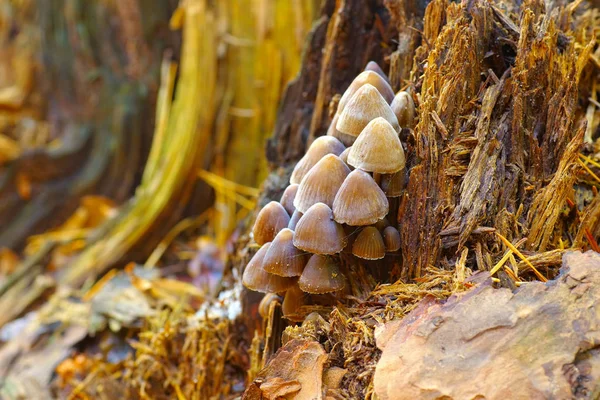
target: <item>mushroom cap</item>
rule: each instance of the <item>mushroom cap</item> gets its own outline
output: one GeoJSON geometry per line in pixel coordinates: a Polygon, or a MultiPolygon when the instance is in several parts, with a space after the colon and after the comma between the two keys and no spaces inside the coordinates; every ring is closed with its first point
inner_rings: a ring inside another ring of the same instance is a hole
{"type": "Polygon", "coordinates": [[[388,174],[394,173],[405,167],[405,157],[403,148],[397,133],[391,125],[384,118],[378,117],[368,123],[351,148],[348,155],[348,163],[354,167],[367,171],[388,174]]]}
{"type": "Polygon", "coordinates": [[[289,222],[288,227],[290,230],[295,231],[297,223],[301,218],[303,215],[303,213],[302,213],[297,210],[295,210],[291,217],[289,222]]]}
{"type": "Polygon", "coordinates": [[[265,256],[263,262],[263,268],[268,273],[284,277],[289,277],[300,276],[307,261],[306,255],[293,245],[293,240],[294,232],[287,228],[285,228],[277,234],[265,256]]]}
{"type": "Polygon", "coordinates": [[[305,305],[305,300],[307,295],[299,288],[298,284],[296,284],[286,291],[282,305],[282,312],[284,317],[292,321],[298,322],[304,320],[304,315],[299,315],[298,312],[299,308],[305,305]]]}
{"type": "Polygon", "coordinates": [[[341,252],[345,247],[347,240],[343,229],[341,225],[334,221],[332,210],[325,203],[317,203],[309,208],[297,224],[293,240],[294,246],[302,250],[317,254],[335,254],[341,252]]]}
{"type": "Polygon", "coordinates": [[[387,252],[394,252],[400,249],[401,241],[400,234],[397,229],[392,226],[387,226],[383,231],[383,238],[387,252]]]}
{"type": "Polygon", "coordinates": [[[280,202],[290,216],[294,214],[295,208],[293,202],[296,195],[299,184],[290,184],[285,190],[281,197],[280,202]]]}
{"type": "Polygon", "coordinates": [[[339,140],[332,136],[321,136],[314,140],[303,157],[296,165],[290,178],[290,183],[295,184],[299,184],[306,173],[319,161],[327,154],[333,154],[338,155],[342,153],[345,147],[339,140]]]}
{"type": "Polygon", "coordinates": [[[365,71],[372,71],[377,73],[389,83],[389,80],[387,76],[383,70],[376,61],[369,61],[365,67],[365,71]]]}
{"type": "Polygon", "coordinates": [[[332,154],[328,154],[321,159],[304,177],[301,182],[297,191],[294,201],[294,205],[297,210],[304,213],[313,205],[319,202],[324,203],[331,207],[336,194],[350,170],[346,164],[337,156],[332,154]]]}
{"type": "Polygon", "coordinates": [[[398,120],[399,123],[402,128],[413,128],[415,117],[416,111],[414,102],[411,96],[408,92],[404,91],[399,91],[396,95],[391,103],[390,107],[391,107],[398,120]]]}
{"type": "Polygon", "coordinates": [[[309,260],[298,282],[300,289],[306,293],[317,294],[323,294],[338,291],[345,287],[344,277],[341,273],[338,265],[334,258],[315,254],[309,260]]]}
{"type": "Polygon", "coordinates": [[[376,227],[372,226],[368,226],[361,230],[353,244],[352,253],[359,258],[370,260],[375,260],[384,258],[386,250],[382,236],[376,227]]]}
{"type": "Polygon", "coordinates": [[[346,146],[351,146],[354,142],[357,136],[352,135],[348,135],[341,132],[336,128],[337,122],[339,117],[339,113],[336,113],[333,118],[326,135],[337,138],[338,140],[346,146]]]}
{"type": "Polygon", "coordinates": [[[336,195],[333,205],[333,213],[335,221],[353,226],[360,226],[371,225],[375,223],[386,216],[389,210],[389,203],[384,193],[369,174],[361,170],[357,169],[349,174],[336,195]]]}
{"type": "Polygon", "coordinates": [[[295,278],[291,278],[283,277],[267,273],[263,267],[263,261],[266,254],[270,247],[271,243],[269,242],[264,244],[251,259],[247,265],[243,273],[242,279],[243,285],[252,290],[265,293],[276,293],[283,292],[290,288],[295,282],[295,278]]]}
{"type": "Polygon", "coordinates": [[[348,135],[357,136],[362,132],[369,122],[376,118],[381,117],[387,120],[398,133],[400,129],[397,118],[386,101],[375,87],[369,84],[365,84],[357,90],[355,94],[351,97],[345,105],[339,117],[336,125],[336,129],[341,132],[348,135]]]}
{"type": "Polygon", "coordinates": [[[290,218],[284,207],[279,203],[275,201],[272,201],[264,206],[258,214],[253,227],[253,233],[254,239],[258,244],[262,245],[273,240],[277,233],[282,229],[288,226],[290,218]]]}
{"type": "Polygon", "coordinates": [[[365,70],[354,79],[342,96],[338,104],[338,114],[342,112],[350,99],[362,86],[369,84],[376,88],[388,105],[394,100],[394,93],[390,85],[387,80],[375,71],[369,70],[365,70]]]}
{"type": "Polygon", "coordinates": [[[390,226],[389,220],[386,217],[376,222],[374,225],[381,233],[386,227],[390,226]]]}
{"type": "Polygon", "coordinates": [[[271,303],[276,302],[281,302],[281,299],[277,294],[273,293],[267,293],[260,302],[258,308],[259,315],[264,319],[267,319],[269,315],[269,310],[271,306],[271,303]]]}
{"type": "Polygon", "coordinates": [[[350,168],[352,168],[348,163],[347,159],[351,148],[351,146],[349,147],[347,147],[339,156],[340,159],[350,168]]]}
{"type": "Polygon", "coordinates": [[[392,174],[385,174],[381,175],[381,179],[380,186],[387,197],[399,197],[401,196],[406,185],[406,171],[404,168],[392,174]]]}

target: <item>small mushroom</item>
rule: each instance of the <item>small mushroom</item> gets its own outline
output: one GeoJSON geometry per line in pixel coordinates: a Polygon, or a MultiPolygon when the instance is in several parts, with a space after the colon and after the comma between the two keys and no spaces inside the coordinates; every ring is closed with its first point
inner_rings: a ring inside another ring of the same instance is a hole
{"type": "Polygon", "coordinates": [[[316,203],[308,209],[297,224],[293,240],[294,246],[302,250],[317,254],[335,254],[341,252],[347,244],[347,240],[343,229],[341,225],[334,221],[332,210],[325,203],[316,203]]]}
{"type": "Polygon", "coordinates": [[[389,105],[394,100],[394,93],[388,81],[376,72],[370,70],[366,70],[358,75],[352,82],[341,98],[338,104],[338,109],[337,113],[339,114],[343,111],[345,106],[350,99],[360,88],[366,84],[374,86],[389,105]]]}
{"type": "Polygon", "coordinates": [[[334,258],[315,254],[309,260],[298,282],[300,289],[306,293],[317,294],[321,294],[333,292],[343,289],[345,285],[344,278],[340,271],[339,267],[334,258]]]}
{"type": "Polygon", "coordinates": [[[383,192],[370,175],[362,170],[356,169],[349,174],[336,195],[333,204],[333,213],[335,221],[353,226],[362,226],[371,225],[375,223],[386,216],[389,210],[389,205],[388,200],[383,192]]]}
{"type": "Polygon", "coordinates": [[[389,83],[389,80],[387,76],[383,70],[376,61],[369,61],[365,67],[365,71],[372,71],[377,73],[389,83]]]}
{"type": "Polygon", "coordinates": [[[304,156],[296,165],[290,178],[290,184],[299,184],[306,173],[327,154],[333,154],[338,155],[342,153],[345,147],[339,140],[332,136],[321,136],[314,140],[304,156]]]}
{"type": "Polygon", "coordinates": [[[259,315],[264,319],[268,318],[269,314],[269,310],[273,302],[281,302],[281,299],[277,294],[273,293],[267,293],[260,302],[258,308],[259,315]]]}
{"type": "Polygon", "coordinates": [[[277,234],[265,256],[263,262],[263,268],[268,273],[284,277],[289,277],[300,276],[307,261],[305,254],[296,248],[293,244],[293,240],[294,232],[287,228],[285,228],[277,234]]]}
{"type": "Polygon", "coordinates": [[[367,171],[385,174],[391,174],[401,170],[405,167],[405,157],[403,148],[397,133],[391,125],[383,118],[380,117],[373,120],[369,123],[358,137],[348,154],[348,163],[354,167],[367,171]]]}
{"type": "Polygon", "coordinates": [[[271,245],[271,242],[264,244],[251,259],[247,265],[243,273],[242,279],[243,285],[252,290],[265,293],[278,293],[283,292],[290,288],[295,282],[295,278],[291,278],[283,277],[267,273],[263,267],[264,258],[271,245]]]}
{"type": "Polygon", "coordinates": [[[262,245],[273,240],[277,233],[282,229],[288,226],[290,218],[284,207],[279,203],[275,201],[272,201],[262,208],[257,217],[253,227],[253,233],[254,239],[258,244],[262,245]]]}
{"type": "Polygon", "coordinates": [[[376,222],[374,226],[381,232],[387,227],[391,225],[390,224],[387,218],[384,218],[376,222]]]}
{"type": "Polygon", "coordinates": [[[402,128],[414,128],[414,123],[416,111],[414,102],[411,96],[407,91],[401,91],[396,94],[391,104],[391,107],[398,120],[399,123],[402,128]]]}
{"type": "Polygon", "coordinates": [[[383,240],[385,244],[386,251],[390,252],[394,252],[400,249],[401,244],[401,240],[400,235],[397,229],[391,226],[387,226],[383,231],[383,240]]]}
{"type": "Polygon", "coordinates": [[[280,202],[285,209],[289,215],[293,215],[295,208],[293,204],[294,199],[296,195],[299,184],[290,184],[285,190],[281,197],[280,202]]]}
{"type": "Polygon", "coordinates": [[[361,230],[361,231],[354,242],[352,249],[352,253],[359,258],[370,260],[375,260],[384,258],[385,254],[385,247],[383,239],[377,228],[373,226],[368,226],[361,230]]]}
{"type": "Polygon", "coordinates": [[[299,322],[304,320],[304,316],[298,314],[298,310],[305,304],[305,300],[307,296],[299,287],[298,284],[296,284],[286,291],[282,305],[282,312],[285,318],[295,322],[299,322]]]}
{"type": "Polygon", "coordinates": [[[302,213],[297,210],[295,210],[288,224],[288,228],[293,231],[295,231],[297,223],[303,215],[303,213],[302,213]]]}
{"type": "Polygon", "coordinates": [[[338,140],[346,146],[351,146],[354,142],[357,136],[349,135],[345,134],[339,131],[336,127],[339,116],[339,113],[336,113],[333,118],[326,135],[337,138],[338,140]]]}
{"type": "Polygon", "coordinates": [[[348,157],[351,147],[352,146],[348,147],[339,155],[339,157],[344,163],[350,167],[347,160],[348,160],[348,157]]]}
{"type": "Polygon", "coordinates": [[[400,197],[402,194],[406,184],[406,172],[404,168],[392,174],[385,174],[381,175],[381,179],[380,186],[387,197],[400,197]]]}
{"type": "Polygon", "coordinates": [[[297,210],[304,213],[313,205],[319,202],[324,203],[331,207],[336,194],[350,170],[346,164],[337,156],[332,154],[329,154],[324,157],[305,175],[300,184],[294,200],[294,205],[297,210]]]}
{"type": "Polygon", "coordinates": [[[357,136],[362,132],[369,122],[376,118],[381,117],[387,120],[398,133],[400,129],[397,118],[388,104],[375,87],[369,84],[366,84],[359,88],[356,92],[348,101],[339,117],[336,125],[336,129],[341,132],[348,135],[357,136]]]}

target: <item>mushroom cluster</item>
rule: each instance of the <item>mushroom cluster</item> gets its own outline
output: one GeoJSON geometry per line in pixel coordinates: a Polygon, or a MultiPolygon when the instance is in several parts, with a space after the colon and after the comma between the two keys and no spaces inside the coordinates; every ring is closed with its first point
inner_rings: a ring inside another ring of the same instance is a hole
{"type": "Polygon", "coordinates": [[[345,278],[341,270],[340,253],[366,260],[377,260],[400,249],[400,235],[395,225],[386,218],[390,211],[390,199],[402,195],[406,175],[404,150],[399,137],[402,128],[412,128],[416,109],[411,96],[406,92],[394,93],[386,77],[376,63],[369,63],[365,71],[357,76],[340,99],[336,113],[326,135],[316,138],[294,169],[290,181],[279,202],[272,201],[259,212],[253,228],[254,239],[261,247],[248,264],[243,275],[243,284],[250,289],[266,293],[286,293],[281,307],[285,316],[292,315],[302,303],[306,293],[319,295],[344,290],[345,278]]]}

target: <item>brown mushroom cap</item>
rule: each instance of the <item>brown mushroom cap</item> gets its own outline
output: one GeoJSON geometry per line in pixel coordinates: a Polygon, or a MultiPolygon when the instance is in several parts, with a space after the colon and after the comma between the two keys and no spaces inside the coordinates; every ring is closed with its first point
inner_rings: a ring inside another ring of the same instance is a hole
{"type": "Polygon", "coordinates": [[[348,166],[337,156],[332,154],[328,154],[321,159],[304,177],[298,188],[294,201],[294,205],[297,210],[304,213],[313,205],[319,202],[324,203],[331,207],[336,194],[346,177],[350,172],[348,166]]]}
{"type": "Polygon", "coordinates": [[[290,216],[294,214],[295,208],[293,202],[296,195],[299,184],[290,184],[285,190],[281,197],[280,202],[290,216]]]}
{"type": "Polygon", "coordinates": [[[266,293],[277,293],[285,291],[291,287],[296,282],[295,278],[291,278],[283,277],[267,273],[263,267],[263,261],[266,254],[270,247],[271,243],[265,243],[252,258],[247,265],[243,273],[242,282],[248,288],[255,291],[266,293]]]}
{"type": "Polygon", "coordinates": [[[286,291],[282,305],[282,312],[285,318],[296,322],[304,320],[304,315],[298,315],[299,308],[305,305],[305,300],[307,296],[299,287],[298,284],[296,284],[286,291]]]}
{"type": "Polygon", "coordinates": [[[273,293],[267,293],[260,302],[259,304],[258,311],[260,316],[264,319],[268,318],[269,314],[269,310],[271,306],[271,303],[276,302],[281,302],[281,299],[277,294],[273,293]]]}
{"type": "Polygon", "coordinates": [[[298,282],[300,289],[306,293],[317,294],[323,294],[338,291],[344,288],[345,284],[343,275],[341,273],[338,265],[334,258],[315,254],[309,260],[298,282]]]}
{"type": "Polygon", "coordinates": [[[336,129],[341,132],[348,135],[357,136],[362,132],[369,122],[376,118],[381,117],[387,120],[398,133],[400,129],[397,118],[388,104],[375,87],[369,84],[365,84],[357,90],[355,94],[349,99],[339,117],[336,125],[336,129]]]}
{"type": "Polygon", "coordinates": [[[277,234],[265,256],[263,262],[263,267],[266,272],[280,276],[289,277],[300,276],[307,262],[307,258],[304,253],[297,249],[293,244],[293,240],[294,232],[287,228],[285,228],[277,234]]]}
{"type": "Polygon", "coordinates": [[[390,226],[390,224],[387,218],[383,218],[375,223],[374,225],[381,233],[386,227],[390,226]]]}
{"type": "Polygon", "coordinates": [[[277,233],[282,229],[288,226],[290,218],[287,212],[281,204],[275,201],[272,201],[262,208],[257,217],[253,227],[253,233],[254,239],[258,244],[262,245],[273,240],[277,233]]]}
{"type": "Polygon", "coordinates": [[[317,203],[309,208],[297,224],[293,240],[294,246],[302,250],[317,254],[335,254],[341,252],[345,246],[347,242],[342,226],[333,220],[333,214],[331,209],[325,203],[317,203]]]}
{"type": "Polygon", "coordinates": [[[398,251],[401,245],[401,240],[400,235],[397,229],[391,226],[389,226],[384,229],[383,234],[383,238],[387,252],[393,252],[398,251]]]}
{"type": "Polygon", "coordinates": [[[296,165],[290,178],[290,183],[295,184],[299,184],[306,173],[327,154],[333,154],[338,155],[342,153],[345,147],[339,140],[332,136],[322,136],[315,139],[308,149],[306,153],[300,161],[296,165]]]}
{"type": "Polygon", "coordinates": [[[368,226],[361,230],[361,231],[354,242],[352,249],[352,253],[356,256],[363,259],[372,260],[382,259],[385,255],[385,247],[383,239],[376,227],[372,226],[368,226]]]}
{"type": "Polygon", "coordinates": [[[293,231],[295,231],[297,223],[301,218],[303,215],[303,213],[302,213],[297,210],[295,210],[288,224],[288,228],[293,231]]]}
{"type": "Polygon", "coordinates": [[[335,221],[353,226],[360,226],[371,225],[375,223],[386,216],[389,210],[389,203],[384,193],[369,174],[361,170],[357,169],[349,174],[337,194],[333,203],[333,213],[335,221]]]}
{"type": "Polygon", "coordinates": [[[405,167],[405,157],[403,148],[397,133],[391,125],[383,118],[379,117],[371,121],[357,138],[348,155],[348,163],[354,167],[367,171],[388,174],[394,173],[405,167]]]}
{"type": "Polygon", "coordinates": [[[409,93],[404,91],[401,91],[396,94],[390,106],[397,118],[399,123],[402,128],[413,128],[416,113],[414,101],[409,93]]]}
{"type": "Polygon", "coordinates": [[[387,197],[399,197],[401,196],[406,185],[406,169],[402,169],[394,174],[385,174],[381,175],[381,179],[380,186],[387,197]]]}
{"type": "Polygon", "coordinates": [[[358,75],[352,82],[341,98],[338,104],[338,114],[340,114],[349,100],[360,88],[366,84],[369,84],[376,88],[380,94],[385,100],[388,105],[394,100],[394,93],[388,81],[375,71],[367,70],[358,75]]]}
{"type": "Polygon", "coordinates": [[[346,146],[351,146],[354,142],[357,136],[352,135],[348,135],[338,131],[336,127],[339,116],[339,113],[336,113],[333,118],[326,135],[337,138],[338,140],[346,146]]]}

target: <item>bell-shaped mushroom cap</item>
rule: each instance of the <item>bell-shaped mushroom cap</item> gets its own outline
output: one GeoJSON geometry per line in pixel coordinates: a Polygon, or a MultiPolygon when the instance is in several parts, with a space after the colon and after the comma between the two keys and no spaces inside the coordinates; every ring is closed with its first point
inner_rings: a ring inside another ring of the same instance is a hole
{"type": "Polygon", "coordinates": [[[335,198],[333,205],[333,213],[335,221],[354,226],[360,226],[371,225],[375,223],[386,216],[389,210],[389,203],[384,193],[369,174],[361,170],[357,169],[350,173],[342,185],[335,198]]]}
{"type": "Polygon", "coordinates": [[[298,282],[300,289],[306,293],[317,294],[321,294],[333,292],[343,289],[345,284],[343,275],[341,273],[338,265],[333,258],[315,254],[309,260],[298,282]]]}
{"type": "Polygon", "coordinates": [[[399,123],[402,128],[413,128],[416,111],[414,102],[412,98],[409,93],[404,91],[401,91],[396,94],[391,104],[391,107],[398,120],[399,123]]]}
{"type": "Polygon", "coordinates": [[[369,122],[376,118],[381,117],[387,120],[398,133],[401,130],[396,117],[389,105],[374,86],[366,84],[359,88],[356,92],[348,101],[338,119],[336,126],[337,130],[347,135],[358,136],[363,130],[369,122]]]}
{"type": "Polygon", "coordinates": [[[403,149],[397,133],[391,125],[383,118],[376,118],[369,123],[358,137],[351,149],[348,155],[348,163],[356,168],[371,172],[375,172],[383,174],[390,174],[401,170],[405,165],[405,158],[403,149]]]}
{"type": "Polygon", "coordinates": [[[369,84],[376,88],[381,96],[385,99],[386,103],[389,104],[394,100],[394,93],[389,83],[380,75],[374,71],[367,70],[361,73],[355,78],[346,91],[345,91],[338,104],[338,114],[342,112],[350,99],[360,88],[366,84],[369,84]]]}
{"type": "Polygon", "coordinates": [[[372,226],[369,226],[361,230],[361,231],[354,242],[352,249],[352,253],[359,258],[370,260],[375,260],[384,258],[385,254],[385,247],[383,239],[376,227],[372,226]]]}
{"type": "Polygon", "coordinates": [[[280,276],[289,277],[300,276],[306,264],[307,260],[305,255],[293,245],[293,240],[294,232],[287,227],[279,232],[273,241],[263,260],[263,267],[266,272],[280,276]]]}
{"type": "Polygon", "coordinates": [[[387,218],[383,218],[375,223],[374,225],[381,233],[386,227],[390,226],[390,224],[387,218]]]}
{"type": "Polygon", "coordinates": [[[309,208],[297,224],[293,240],[294,246],[302,250],[317,254],[335,254],[341,252],[345,246],[347,242],[342,226],[335,221],[334,222],[332,210],[325,203],[317,203],[309,208]]]}
{"type": "Polygon", "coordinates": [[[271,245],[270,242],[264,244],[251,259],[244,270],[242,279],[243,285],[252,290],[265,293],[277,293],[285,291],[291,287],[295,282],[295,278],[291,278],[283,277],[267,273],[263,267],[264,258],[271,245]]]}
{"type": "Polygon", "coordinates": [[[281,299],[277,294],[273,293],[267,293],[260,302],[259,304],[258,311],[260,316],[264,319],[268,318],[269,314],[269,310],[271,306],[272,303],[277,302],[281,302],[281,299]]]}
{"type": "Polygon", "coordinates": [[[288,227],[290,230],[295,231],[297,223],[301,218],[303,215],[303,213],[302,213],[297,210],[295,210],[291,217],[289,222],[288,227]]]}
{"type": "Polygon", "coordinates": [[[376,61],[369,61],[365,67],[365,71],[371,71],[375,72],[383,78],[389,83],[389,80],[387,76],[383,70],[376,61]]]}
{"type": "Polygon", "coordinates": [[[301,290],[297,284],[296,284],[286,291],[282,305],[282,312],[284,317],[292,321],[304,321],[304,315],[298,315],[299,308],[305,305],[305,300],[307,295],[301,290]]]}
{"type": "Polygon", "coordinates": [[[339,140],[332,136],[321,136],[314,140],[301,160],[296,165],[293,171],[290,179],[290,183],[295,184],[299,184],[306,173],[327,154],[333,154],[338,155],[342,153],[345,147],[339,140]]]}
{"type": "Polygon", "coordinates": [[[391,174],[385,174],[381,175],[381,179],[380,186],[387,197],[400,197],[404,188],[406,184],[406,172],[404,168],[399,171],[395,173],[391,174]]]}
{"type": "Polygon", "coordinates": [[[273,240],[277,233],[282,229],[288,226],[290,218],[287,212],[281,204],[275,201],[272,201],[262,208],[257,217],[253,227],[253,233],[254,239],[258,244],[262,245],[273,240]]]}
{"type": "Polygon", "coordinates": [[[336,127],[339,116],[339,113],[336,113],[333,118],[326,135],[337,138],[338,140],[346,146],[351,146],[354,142],[357,136],[352,135],[348,135],[338,131],[336,127]]]}
{"type": "Polygon", "coordinates": [[[304,213],[313,205],[319,202],[324,203],[331,207],[336,194],[350,170],[346,164],[337,156],[332,154],[328,154],[319,161],[305,176],[300,184],[294,201],[294,205],[297,210],[304,213]]]}
{"type": "Polygon", "coordinates": [[[348,165],[348,160],[347,162],[348,157],[351,147],[347,147],[339,156],[339,157],[344,163],[348,165]]]}
{"type": "Polygon", "coordinates": [[[392,226],[387,226],[383,231],[383,238],[385,245],[386,251],[390,252],[394,252],[400,249],[401,244],[401,240],[400,235],[397,229],[392,226]]]}
{"type": "Polygon", "coordinates": [[[297,191],[299,184],[290,184],[285,190],[281,197],[280,202],[290,216],[294,214],[295,208],[293,204],[297,191]]]}

